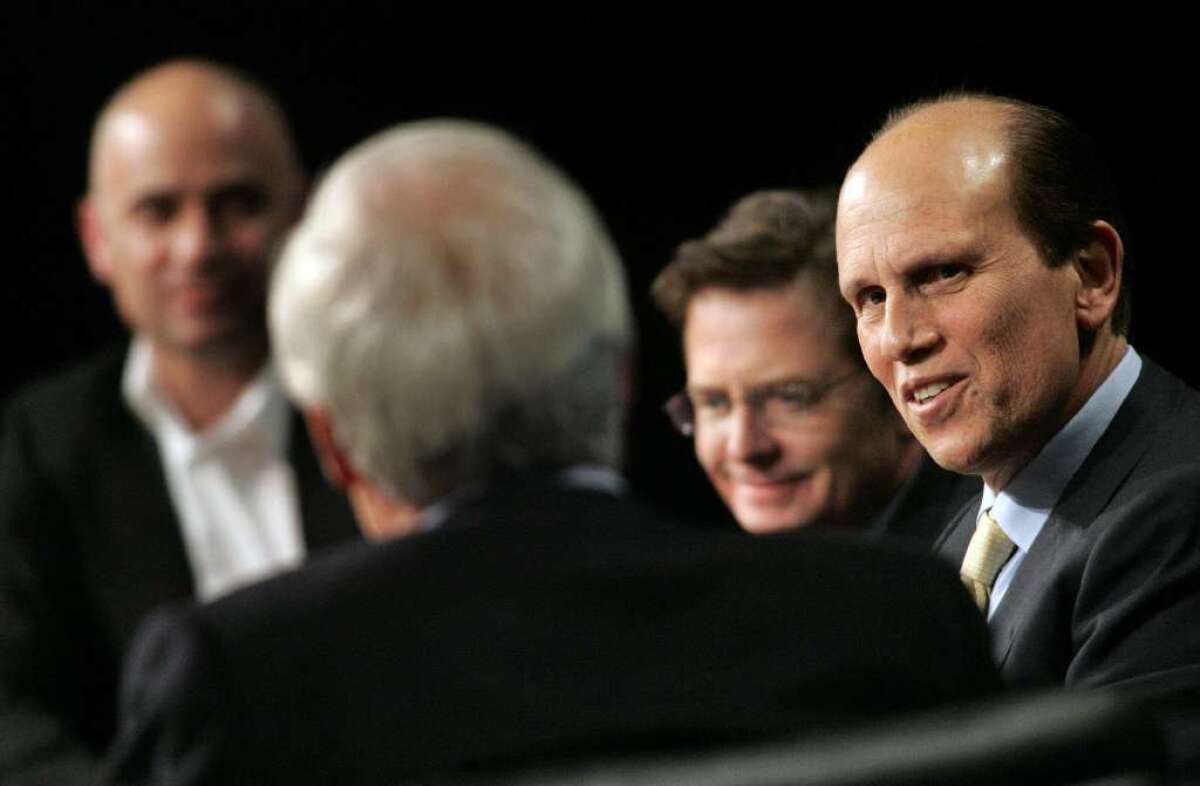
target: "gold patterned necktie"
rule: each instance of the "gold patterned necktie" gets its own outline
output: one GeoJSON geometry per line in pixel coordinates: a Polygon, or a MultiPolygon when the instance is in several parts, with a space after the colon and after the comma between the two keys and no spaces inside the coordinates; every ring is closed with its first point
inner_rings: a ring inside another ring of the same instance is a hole
{"type": "Polygon", "coordinates": [[[992,587],[998,574],[1015,549],[1015,545],[1008,537],[991,516],[990,509],[981,513],[966,552],[960,571],[961,578],[981,611],[986,615],[988,608],[992,587]]]}

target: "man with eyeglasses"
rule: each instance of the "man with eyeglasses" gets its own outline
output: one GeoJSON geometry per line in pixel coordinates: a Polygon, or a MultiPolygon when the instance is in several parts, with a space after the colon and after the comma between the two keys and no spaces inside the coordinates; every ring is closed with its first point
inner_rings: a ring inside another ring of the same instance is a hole
{"type": "Polygon", "coordinates": [[[835,200],[832,192],[763,191],[739,199],[719,225],[703,238],[684,242],[654,283],[653,294],[661,310],[681,329],[688,384],[665,407],[677,429],[694,440],[696,455],[706,474],[742,528],[755,534],[812,526],[863,529],[930,543],[979,484],[942,470],[930,461],[865,367],[856,342],[853,316],[839,297],[833,235],[835,200]]]}

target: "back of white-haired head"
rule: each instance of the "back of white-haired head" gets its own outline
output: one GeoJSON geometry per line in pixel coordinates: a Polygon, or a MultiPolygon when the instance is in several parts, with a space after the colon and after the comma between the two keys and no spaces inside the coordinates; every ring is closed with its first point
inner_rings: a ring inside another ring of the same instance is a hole
{"type": "Polygon", "coordinates": [[[270,328],[285,386],[304,407],[326,410],[345,453],[368,479],[395,496],[421,505],[457,486],[500,471],[550,468],[585,462],[615,465],[620,461],[623,405],[622,365],[631,337],[628,301],[619,257],[588,199],[555,168],[522,143],[494,128],[460,121],[429,121],[401,126],[368,139],[339,160],[321,184],[305,216],[285,246],[270,292],[270,328]]]}

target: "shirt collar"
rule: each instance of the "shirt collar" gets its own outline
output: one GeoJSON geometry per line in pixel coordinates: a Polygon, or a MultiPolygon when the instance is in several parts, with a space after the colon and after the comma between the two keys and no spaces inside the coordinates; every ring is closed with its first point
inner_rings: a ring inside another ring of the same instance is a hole
{"type": "Polygon", "coordinates": [[[272,365],[268,362],[242,391],[229,409],[216,422],[199,432],[193,431],[179,413],[177,408],[156,384],[153,374],[153,349],[145,338],[139,336],[134,338],[124,366],[122,378],[122,394],[129,407],[150,432],[157,437],[170,458],[177,460],[198,459],[236,443],[258,442],[277,455],[285,453],[290,423],[290,409],[279,385],[272,365]]]}
{"type": "Polygon", "coordinates": [[[1075,415],[1016,476],[1002,492],[997,493],[984,484],[981,510],[992,510],[992,516],[1021,551],[1028,550],[1069,481],[1077,471],[1109,425],[1136,382],[1142,367],[1141,358],[1132,347],[1128,347],[1121,361],[1075,415]]]}
{"type": "MultiPolygon", "coordinates": [[[[628,485],[624,478],[611,468],[602,465],[580,464],[568,467],[551,475],[552,481],[562,488],[591,490],[621,496],[627,492],[628,485]]],[[[483,495],[488,483],[471,484],[451,492],[425,508],[420,514],[419,531],[431,531],[437,529],[459,509],[483,495]]]]}

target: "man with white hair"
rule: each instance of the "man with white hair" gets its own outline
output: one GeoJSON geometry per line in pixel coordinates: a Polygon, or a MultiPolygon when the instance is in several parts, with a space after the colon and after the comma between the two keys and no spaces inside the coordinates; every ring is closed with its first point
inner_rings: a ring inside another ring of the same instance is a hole
{"type": "Polygon", "coordinates": [[[946,566],[853,543],[713,534],[667,523],[628,499],[618,473],[632,326],[620,261],[587,197],[531,149],[495,129],[463,122],[437,121],[398,127],[362,143],[333,167],[283,252],[271,291],[270,320],[283,378],[305,411],[329,477],[348,492],[363,528],[376,539],[206,606],[165,611],[148,621],[126,666],[120,737],[110,756],[113,781],[148,783],[394,783],[404,776],[610,746],[701,742],[807,728],[984,693],[994,686],[982,623],[946,566]]]}

